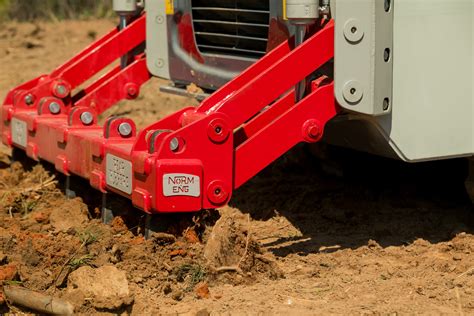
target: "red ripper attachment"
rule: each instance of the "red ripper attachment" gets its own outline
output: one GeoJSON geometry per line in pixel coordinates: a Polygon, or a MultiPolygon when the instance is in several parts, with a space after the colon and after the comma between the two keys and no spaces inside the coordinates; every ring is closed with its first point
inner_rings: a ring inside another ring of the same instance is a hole
{"type": "Polygon", "coordinates": [[[198,108],[186,108],[160,120],[138,132],[132,120],[118,117],[109,118],[103,127],[97,126],[97,116],[119,100],[136,98],[140,86],[150,78],[144,53],[140,54],[125,68],[116,67],[85,88],[79,87],[105,67],[145,41],[145,14],[121,31],[115,29],[49,75],[39,77],[18,87],[9,93],[3,105],[2,139],[4,143],[24,150],[33,159],[51,161],[59,171],[67,175],[73,174],[88,179],[93,187],[103,192],[114,192],[132,200],[134,205],[147,212],[186,212],[222,206],[231,198],[232,192],[296,144],[302,142],[315,142],[321,140],[326,122],[337,114],[332,81],[326,84],[327,78],[320,78],[312,83],[312,92],[296,104],[292,87],[332,59],[334,54],[334,27],[332,21],[297,48],[293,49],[289,41],[282,44],[207,99],[198,108]]]}

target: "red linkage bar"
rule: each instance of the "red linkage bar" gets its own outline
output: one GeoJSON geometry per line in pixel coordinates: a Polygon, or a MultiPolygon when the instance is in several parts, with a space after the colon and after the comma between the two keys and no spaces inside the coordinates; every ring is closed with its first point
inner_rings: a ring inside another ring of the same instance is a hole
{"type": "MultiPolygon", "coordinates": [[[[119,32],[116,28],[103,37],[92,44],[76,56],[56,69],[49,75],[41,76],[25,84],[19,86],[11,91],[5,100],[2,111],[4,120],[9,120],[15,108],[36,109],[44,97],[54,97],[60,99],[65,105],[72,106],[71,102],[78,98],[71,98],[71,92],[80,85],[114,61],[144,42],[146,34],[145,25],[145,15],[141,15],[126,28],[119,32]]],[[[84,97],[84,91],[80,91],[80,97],[84,97]]],[[[141,81],[149,79],[149,75],[141,81]]],[[[143,70],[139,73],[143,76],[143,70]]],[[[108,107],[101,107],[105,109],[108,107]]]]}
{"type": "Polygon", "coordinates": [[[226,86],[222,87],[225,92],[217,92],[220,98],[216,100],[210,97],[211,100],[199,107],[195,112],[220,112],[225,113],[232,119],[232,127],[236,128],[245,122],[271,102],[287,91],[303,78],[307,76],[327,62],[334,56],[334,25],[332,20],[324,29],[314,35],[300,46],[289,53],[287,49],[291,46],[287,43],[283,43],[260,62],[251,67],[226,86]],[[280,57],[284,52],[288,52],[284,58],[280,57]],[[308,56],[308,51],[317,52],[308,56]]]}
{"type": "Polygon", "coordinates": [[[325,124],[338,113],[334,98],[334,86],[331,84],[317,89],[296,105],[288,110],[282,115],[269,124],[264,127],[236,149],[235,158],[234,188],[238,188],[247,181],[268,165],[297,144],[304,141],[309,142],[317,142],[322,138],[325,124]]]}
{"type": "Polygon", "coordinates": [[[101,113],[122,99],[135,99],[139,94],[140,86],[144,83],[149,80],[150,76],[146,64],[146,59],[143,55],[128,66],[122,72],[119,65],[108,74],[108,75],[101,78],[89,87],[84,89],[85,95],[74,104],[77,106],[89,106],[94,108],[99,113],[101,113]]]}

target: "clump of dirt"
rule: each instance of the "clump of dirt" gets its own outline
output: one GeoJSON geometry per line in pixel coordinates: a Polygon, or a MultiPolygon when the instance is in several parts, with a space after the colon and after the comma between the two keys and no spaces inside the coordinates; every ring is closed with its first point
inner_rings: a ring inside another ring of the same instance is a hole
{"type": "MultiPolygon", "coordinates": [[[[272,255],[263,250],[252,235],[251,230],[250,215],[246,216],[234,210],[233,212],[226,212],[222,216],[216,223],[209,236],[204,249],[204,256],[210,269],[214,274],[217,280],[220,280],[219,273],[228,272],[234,272],[238,274],[240,278],[229,278],[239,284],[243,281],[242,275],[248,280],[256,280],[264,276],[273,279],[283,277],[283,273],[278,267],[272,255]]],[[[228,280],[230,275],[227,275],[228,280]]]]}
{"type": "Polygon", "coordinates": [[[133,297],[130,293],[126,273],[113,266],[106,265],[95,269],[89,266],[82,267],[71,273],[68,279],[68,287],[66,295],[62,298],[68,297],[80,306],[90,303],[94,308],[100,309],[115,310],[133,303],[133,297]]]}

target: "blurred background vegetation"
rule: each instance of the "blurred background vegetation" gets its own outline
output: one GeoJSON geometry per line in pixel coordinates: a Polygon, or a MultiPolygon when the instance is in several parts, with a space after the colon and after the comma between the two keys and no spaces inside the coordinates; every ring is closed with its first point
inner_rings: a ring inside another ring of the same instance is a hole
{"type": "Polygon", "coordinates": [[[112,0],[0,0],[0,19],[4,21],[8,20],[27,21],[35,20],[39,19],[44,20],[49,20],[76,19],[109,17],[114,15],[112,8],[112,0]]]}

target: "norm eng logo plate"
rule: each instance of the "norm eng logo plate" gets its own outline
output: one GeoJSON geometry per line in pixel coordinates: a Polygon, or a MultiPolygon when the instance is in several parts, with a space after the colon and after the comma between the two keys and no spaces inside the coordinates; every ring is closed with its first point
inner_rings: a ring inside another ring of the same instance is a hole
{"type": "Polygon", "coordinates": [[[183,196],[200,197],[200,177],[195,175],[189,174],[173,173],[168,174],[163,174],[163,194],[165,197],[178,196],[183,196]]]}

